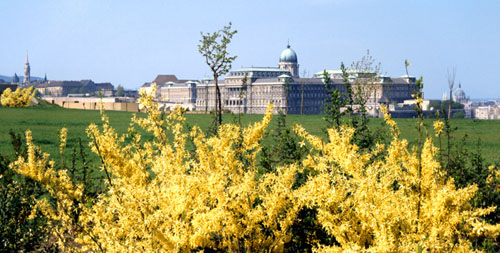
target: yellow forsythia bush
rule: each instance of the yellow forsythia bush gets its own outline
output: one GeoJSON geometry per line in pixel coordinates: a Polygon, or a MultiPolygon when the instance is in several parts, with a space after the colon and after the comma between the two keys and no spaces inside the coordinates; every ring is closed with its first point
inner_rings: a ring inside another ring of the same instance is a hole
{"type": "Polygon", "coordinates": [[[20,89],[22,88],[17,88],[14,92],[9,88],[5,89],[1,96],[1,102],[2,106],[7,107],[24,107],[28,106],[35,95],[36,93],[36,89],[35,89],[31,85],[31,87],[20,89]]]}
{"type": "MultiPolygon", "coordinates": [[[[272,172],[261,175],[257,171],[255,158],[261,147],[260,142],[272,116],[272,105],[262,120],[244,129],[231,123],[220,126],[219,136],[208,137],[197,127],[187,134],[183,129],[184,117],[179,109],[163,119],[151,96],[142,96],[141,102],[148,111],[148,118],[133,118],[136,124],[154,134],[154,141],[142,141],[140,134],[133,134],[133,140],[126,145],[125,137],[117,134],[104,114],[102,129],[92,123],[87,131],[92,140],[90,146],[103,160],[102,168],[107,174],[107,190],[89,204],[82,194],[82,186],[73,184],[65,170],[56,171],[47,154],[37,161],[30,131],[26,133],[29,154],[27,160],[20,158],[11,165],[17,171],[44,184],[55,198],[55,204],[41,198],[36,207],[49,218],[52,231],[62,249],[73,251],[150,252],[181,252],[214,249],[225,251],[272,252],[283,251],[285,243],[292,239],[291,226],[297,219],[298,212],[304,208],[317,208],[317,221],[329,235],[335,238],[336,245],[320,245],[315,243],[317,252],[334,251],[411,252],[422,250],[439,251],[466,251],[471,249],[470,238],[478,236],[497,237],[500,230],[500,225],[487,224],[480,218],[496,208],[473,209],[469,203],[478,187],[474,186],[457,190],[453,181],[446,178],[435,158],[437,151],[430,138],[425,141],[420,162],[415,150],[410,151],[406,140],[400,139],[396,124],[386,114],[386,120],[393,132],[393,140],[389,146],[380,145],[369,153],[361,154],[351,140],[354,132],[353,128],[328,129],[328,141],[309,134],[299,125],[294,129],[312,148],[310,154],[300,163],[277,168],[272,172]],[[306,169],[311,172],[304,185],[296,186],[296,175],[306,169]],[[195,152],[187,152],[185,141],[192,137],[195,152]]],[[[129,133],[136,133],[132,124],[129,133]]]]}

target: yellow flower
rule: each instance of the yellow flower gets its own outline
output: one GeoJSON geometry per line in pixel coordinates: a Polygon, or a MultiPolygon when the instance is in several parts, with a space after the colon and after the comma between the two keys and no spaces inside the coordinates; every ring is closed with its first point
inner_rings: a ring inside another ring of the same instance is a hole
{"type": "Polygon", "coordinates": [[[67,128],[65,127],[63,127],[60,132],[60,154],[62,155],[64,151],[65,146],[66,148],[67,138],[67,128]]]}
{"type": "MultiPolygon", "coordinates": [[[[337,251],[412,252],[422,248],[428,251],[444,251],[451,245],[459,252],[469,251],[473,245],[464,235],[496,238],[500,232],[500,224],[489,224],[481,217],[492,212],[495,207],[480,209],[473,208],[469,203],[479,188],[475,185],[458,189],[442,170],[431,137],[426,140],[420,153],[410,149],[407,141],[399,137],[399,129],[385,107],[381,108],[386,122],[391,128],[393,138],[389,145],[377,144],[373,150],[361,150],[352,141],[356,129],[346,126],[328,129],[328,139],[310,134],[298,124],[293,129],[301,139],[301,147],[308,141],[311,150],[301,162],[273,168],[272,172],[264,173],[255,165],[265,131],[271,120],[273,107],[269,106],[262,120],[244,128],[234,124],[222,124],[216,136],[207,136],[196,126],[188,134],[183,128],[184,116],[181,110],[175,110],[165,118],[150,95],[145,94],[140,100],[147,112],[146,118],[133,117],[135,124],[128,128],[133,140],[127,141],[114,130],[103,112],[101,128],[94,124],[88,127],[87,132],[92,141],[90,147],[102,160],[102,169],[107,176],[105,190],[94,199],[85,199],[82,185],[74,185],[66,170],[55,170],[53,162],[34,145],[30,131],[26,131],[27,158],[20,157],[10,166],[18,172],[40,182],[54,198],[53,203],[44,198],[38,200],[35,208],[50,220],[47,226],[63,251],[99,251],[122,252],[134,251],[187,252],[206,248],[222,251],[281,252],[286,250],[285,245],[293,240],[293,226],[301,221],[299,214],[304,210],[313,209],[317,216],[312,222],[337,242],[334,246],[322,245],[315,234],[309,234],[315,252],[337,251]],[[146,140],[134,129],[138,125],[154,137],[146,140]],[[193,152],[188,152],[186,146],[188,138],[193,141],[193,152]]],[[[61,149],[66,141],[66,131],[64,127],[61,131],[61,149]]],[[[434,123],[436,129],[442,128],[441,123],[434,123]]]]}
{"type": "Polygon", "coordinates": [[[436,120],[435,122],[434,120],[433,126],[435,130],[435,136],[439,136],[441,135],[444,128],[444,123],[440,120],[436,120]]]}
{"type": "Polygon", "coordinates": [[[5,89],[1,96],[1,104],[6,107],[24,107],[29,105],[34,97],[36,93],[36,88],[35,90],[33,86],[31,87],[26,88],[20,89],[22,88],[17,88],[14,92],[9,88],[5,89]]]}

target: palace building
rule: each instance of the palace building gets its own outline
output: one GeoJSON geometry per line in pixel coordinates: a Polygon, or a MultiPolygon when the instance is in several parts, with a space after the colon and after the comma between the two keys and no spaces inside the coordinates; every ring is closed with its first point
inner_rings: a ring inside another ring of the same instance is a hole
{"type": "MultiPolygon", "coordinates": [[[[230,111],[234,113],[243,113],[260,114],[264,113],[268,104],[273,102],[276,114],[279,110],[289,114],[318,114],[322,113],[323,104],[328,95],[323,79],[323,72],[318,72],[311,78],[300,78],[299,73],[299,67],[297,53],[287,44],[287,48],[283,50],[279,58],[278,67],[250,67],[233,70],[222,80],[218,81],[221,92],[223,110],[230,111]]],[[[351,70],[349,74],[349,84],[353,90],[362,89],[367,99],[367,107],[370,114],[377,115],[380,104],[399,103],[412,98],[411,96],[415,90],[415,78],[405,76],[397,78],[388,77],[371,73],[364,73],[351,70]]],[[[196,111],[210,111],[215,109],[215,82],[211,80],[204,80],[196,86],[196,111]]],[[[340,70],[328,70],[327,72],[331,79],[333,89],[337,88],[344,95],[346,88],[340,70]]]]}

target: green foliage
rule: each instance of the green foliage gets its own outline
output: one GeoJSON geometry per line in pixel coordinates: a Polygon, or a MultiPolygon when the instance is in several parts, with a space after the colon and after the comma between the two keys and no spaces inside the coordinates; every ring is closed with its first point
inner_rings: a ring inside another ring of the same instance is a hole
{"type": "Polygon", "coordinates": [[[465,118],[465,113],[462,111],[454,113],[452,115],[453,120],[454,119],[461,119],[465,118]]]}
{"type": "Polygon", "coordinates": [[[327,97],[324,102],[323,112],[324,116],[323,117],[328,124],[327,129],[333,126],[338,127],[341,125],[341,119],[344,114],[341,110],[344,105],[343,99],[342,99],[340,91],[335,87],[333,87],[333,84],[326,70],[324,70],[323,75],[323,80],[327,93],[327,97]]]}
{"type": "Polygon", "coordinates": [[[441,100],[430,100],[429,107],[439,111],[441,107],[441,100]]]}
{"type": "MultiPolygon", "coordinates": [[[[468,138],[465,134],[462,139],[452,144],[449,160],[443,160],[442,165],[450,177],[454,179],[456,186],[462,188],[473,184],[477,184],[478,190],[471,203],[474,207],[486,208],[500,203],[500,178],[495,176],[500,170],[500,162],[498,162],[489,169],[489,164],[485,162],[482,154],[481,141],[478,140],[474,149],[468,149],[468,138]]],[[[499,241],[494,241],[480,237],[472,241],[475,248],[489,252],[500,252],[500,245],[499,241]]],[[[491,223],[496,223],[500,222],[500,209],[498,208],[484,218],[491,223]]]]}
{"type": "Polygon", "coordinates": [[[291,164],[300,161],[305,155],[307,150],[305,146],[300,144],[298,137],[288,125],[287,127],[286,119],[287,115],[280,111],[277,117],[277,125],[270,135],[273,140],[272,145],[264,145],[262,149],[262,153],[260,161],[260,164],[264,172],[273,171],[277,166],[291,164]]]}
{"type": "MultiPolygon", "coordinates": [[[[307,155],[307,150],[305,145],[301,145],[298,137],[287,124],[286,120],[287,116],[280,110],[276,118],[277,122],[276,127],[272,130],[271,135],[273,142],[269,145],[263,145],[261,153],[260,164],[261,174],[270,173],[275,173],[276,167],[298,162],[307,155]]],[[[293,237],[291,241],[285,245],[285,249],[289,252],[310,252],[315,244],[319,240],[325,244],[329,244],[332,239],[316,221],[317,209],[303,208],[299,213],[297,218],[292,227],[293,237]]],[[[295,176],[296,180],[295,186],[296,188],[305,183],[310,173],[309,171],[305,170],[295,176]]]]}
{"type": "MultiPolygon", "coordinates": [[[[448,112],[450,104],[450,100],[444,100],[443,102],[442,100],[440,107],[435,107],[435,109],[440,109],[444,110],[444,114],[442,115],[448,115],[448,112]]],[[[451,101],[451,106],[452,110],[455,109],[464,109],[464,105],[460,103],[453,101],[451,101]]]]}
{"type": "Polygon", "coordinates": [[[123,97],[124,95],[124,90],[123,86],[119,84],[116,89],[116,91],[115,96],[118,97],[123,97]]]}
{"type": "MultiPolygon", "coordinates": [[[[32,216],[32,210],[35,204],[36,199],[42,198],[48,198],[50,202],[55,202],[53,198],[49,196],[47,191],[37,182],[21,175],[11,169],[8,165],[19,157],[23,157],[27,160],[27,151],[22,139],[21,134],[10,131],[9,134],[11,139],[13,159],[0,154],[0,252],[8,251],[12,252],[43,251],[54,251],[57,249],[52,240],[47,229],[47,224],[48,220],[38,213],[32,216]]],[[[87,153],[84,150],[84,145],[79,137],[78,143],[78,147],[73,147],[71,155],[70,166],[62,165],[61,169],[68,170],[73,183],[82,185],[84,197],[87,201],[80,204],[91,205],[99,194],[104,190],[101,176],[97,172],[96,164],[89,164],[87,153]]],[[[34,154],[41,159],[43,154],[37,151],[34,154]]],[[[75,217],[80,214],[74,213],[75,217]]]]}
{"type": "MultiPolygon", "coordinates": [[[[454,133],[458,132],[459,127],[456,127],[451,120],[444,117],[444,136],[446,139],[446,148],[441,147],[441,135],[438,140],[440,148],[440,152],[438,156],[441,163],[441,168],[447,172],[448,176],[454,179],[456,186],[462,188],[473,184],[477,184],[478,190],[471,202],[473,207],[487,208],[493,205],[500,203],[500,178],[498,177],[500,168],[500,162],[491,166],[484,159],[483,144],[480,137],[474,146],[468,141],[468,135],[464,134],[461,140],[455,141],[454,133]]],[[[479,237],[472,240],[474,248],[488,252],[500,252],[500,244],[498,240],[494,241],[483,237],[479,237]]],[[[500,209],[498,208],[484,218],[491,223],[498,223],[500,220],[500,209]]],[[[478,122],[469,120],[469,127],[470,127],[478,122]]]]}
{"type": "Polygon", "coordinates": [[[321,227],[317,221],[317,209],[304,208],[299,212],[297,216],[296,221],[292,226],[292,231],[293,237],[291,241],[285,245],[286,252],[312,252],[312,249],[316,244],[318,242],[324,245],[333,245],[338,244],[335,240],[335,238],[328,235],[328,233],[321,227]]]}
{"type": "MultiPolygon", "coordinates": [[[[376,143],[377,137],[368,127],[369,123],[366,107],[366,103],[370,92],[366,92],[365,87],[369,87],[372,83],[371,78],[365,79],[357,78],[354,83],[349,80],[348,70],[342,61],[341,66],[342,76],[346,91],[346,100],[344,104],[346,108],[344,114],[348,116],[346,124],[355,128],[356,129],[352,141],[363,150],[367,150],[373,147],[376,143]],[[356,110],[353,108],[357,106],[356,110]]],[[[359,71],[368,74],[379,71],[377,67],[372,67],[373,60],[369,54],[359,61],[352,64],[352,70],[359,71]]]]}
{"type": "MultiPolygon", "coordinates": [[[[34,251],[43,248],[45,243],[48,239],[46,228],[46,219],[36,215],[33,219],[27,219],[30,215],[36,199],[46,193],[39,183],[18,174],[9,168],[8,166],[13,159],[0,154],[0,252],[19,252],[34,251]]],[[[22,156],[26,158],[26,148],[23,144],[20,134],[16,134],[11,130],[10,132],[12,148],[14,152],[14,157],[22,156]]]]}

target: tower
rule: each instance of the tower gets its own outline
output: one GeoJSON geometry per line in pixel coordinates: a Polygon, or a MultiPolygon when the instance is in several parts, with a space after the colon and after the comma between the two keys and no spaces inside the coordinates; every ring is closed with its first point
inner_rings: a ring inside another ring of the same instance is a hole
{"type": "Polygon", "coordinates": [[[12,79],[12,83],[17,83],[15,84],[19,83],[19,76],[18,78],[17,73],[15,73],[12,79]]]}
{"type": "Polygon", "coordinates": [[[28,54],[27,53],[26,60],[24,68],[24,77],[23,84],[28,85],[30,82],[30,67],[28,58],[28,54]]]}
{"type": "Polygon", "coordinates": [[[297,56],[294,50],[290,48],[290,45],[288,44],[286,49],[282,51],[282,52],[280,56],[278,67],[281,69],[290,71],[292,77],[299,77],[299,66],[297,58],[297,56]]]}

